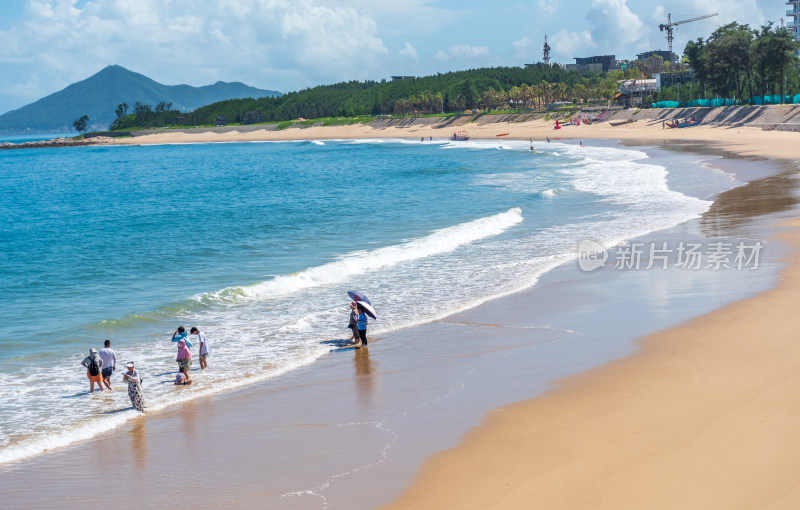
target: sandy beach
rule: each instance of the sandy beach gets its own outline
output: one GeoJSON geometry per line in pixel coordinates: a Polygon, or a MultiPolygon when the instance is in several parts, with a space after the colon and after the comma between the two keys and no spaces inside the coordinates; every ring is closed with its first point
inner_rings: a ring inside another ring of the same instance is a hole
{"type": "MultiPolygon", "coordinates": [[[[688,285],[667,273],[631,273],[620,279],[582,275],[572,267],[562,267],[560,284],[545,280],[533,290],[493,301],[435,323],[396,332],[344,363],[333,355],[273,386],[262,384],[221,397],[207,397],[142,420],[92,441],[93,452],[84,456],[77,445],[11,466],[0,475],[0,491],[11,497],[13,509],[58,504],[68,507],[82,501],[81,489],[66,482],[104,476],[138,494],[140,506],[182,502],[208,489],[202,501],[192,499],[193,508],[372,508],[397,498],[383,508],[783,508],[797,508],[800,498],[794,432],[800,424],[795,407],[800,359],[794,303],[800,288],[800,219],[796,219],[794,179],[797,133],[703,126],[663,131],[661,124],[637,122],[623,126],[593,125],[552,130],[551,122],[470,125],[472,138],[496,139],[497,132],[514,139],[609,140],[654,145],[689,141],[742,156],[791,160],[722,195],[706,216],[689,227],[675,227],[669,236],[708,235],[774,237],[786,250],[777,286],[767,273],[754,272],[737,282],[709,273],[688,285]],[[214,480],[176,482],[170,475],[176,454],[187,464],[214,475],[214,480]],[[559,355],[560,340],[577,334],[565,325],[579,325],[586,356],[565,362],[559,355]],[[297,443],[327,455],[322,465],[284,464],[280,460],[294,458],[297,443]],[[598,355],[607,362],[599,368],[592,350],[605,341],[618,344],[598,355]],[[647,298],[654,287],[671,297],[656,307],[647,298]],[[532,386],[529,373],[546,374],[553,385],[532,386]],[[437,343],[412,344],[423,335],[436,335],[437,343]],[[326,461],[342,473],[325,480],[326,461]],[[498,370],[517,384],[494,382],[498,370]],[[358,457],[356,447],[370,448],[371,457],[358,457]],[[660,328],[638,341],[632,353],[628,341],[660,328]],[[205,449],[193,448],[197,441],[207,441],[205,449]],[[384,462],[390,452],[401,460],[384,462]],[[253,447],[267,444],[268,452],[253,447]]],[[[376,129],[361,125],[220,133],[164,133],[114,140],[118,144],[164,144],[315,139],[448,137],[453,129],[420,127],[376,129]]]]}

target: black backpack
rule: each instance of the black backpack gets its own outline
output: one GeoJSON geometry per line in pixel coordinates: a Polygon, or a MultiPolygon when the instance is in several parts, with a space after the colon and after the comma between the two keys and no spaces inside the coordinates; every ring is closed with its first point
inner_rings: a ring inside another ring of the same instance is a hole
{"type": "Polygon", "coordinates": [[[97,362],[98,357],[90,357],[90,363],[88,368],[89,372],[89,375],[94,376],[100,375],[100,368],[98,363],[97,362]]]}

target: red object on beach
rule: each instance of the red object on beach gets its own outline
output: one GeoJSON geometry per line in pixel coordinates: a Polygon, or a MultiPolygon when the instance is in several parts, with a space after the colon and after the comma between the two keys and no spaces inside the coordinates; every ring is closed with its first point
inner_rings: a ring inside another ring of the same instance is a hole
{"type": "Polygon", "coordinates": [[[557,119],[556,122],[554,129],[561,129],[561,125],[560,127],[559,122],[557,119]]]}
{"type": "Polygon", "coordinates": [[[504,133],[500,134],[495,135],[498,137],[506,136],[510,133],[504,133]]]}

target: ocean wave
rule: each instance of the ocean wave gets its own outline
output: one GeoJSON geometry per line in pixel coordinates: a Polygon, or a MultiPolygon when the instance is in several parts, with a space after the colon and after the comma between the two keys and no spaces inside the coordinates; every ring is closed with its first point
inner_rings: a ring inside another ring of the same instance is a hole
{"type": "Polygon", "coordinates": [[[412,240],[398,245],[389,246],[366,252],[356,252],[348,254],[338,260],[319,266],[310,268],[291,274],[278,276],[270,280],[247,286],[229,287],[216,292],[200,294],[193,299],[202,302],[236,303],[245,300],[258,300],[282,297],[309,288],[341,282],[354,275],[377,270],[398,264],[452,251],[463,245],[500,234],[517,224],[523,221],[522,210],[518,208],[512,208],[505,212],[434,231],[426,237],[412,240]]]}

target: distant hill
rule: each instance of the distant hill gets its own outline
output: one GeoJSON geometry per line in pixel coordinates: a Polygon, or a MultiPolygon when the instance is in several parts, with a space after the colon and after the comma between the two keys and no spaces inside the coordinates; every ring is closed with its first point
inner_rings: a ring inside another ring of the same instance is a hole
{"type": "Polygon", "coordinates": [[[111,65],[85,80],[70,85],[62,90],[16,110],[0,115],[0,134],[10,134],[40,132],[73,132],[73,121],[85,114],[90,116],[89,129],[106,129],[115,118],[114,110],[119,103],[126,102],[131,112],[136,101],[153,106],[162,101],[171,102],[174,110],[189,111],[208,104],[230,99],[272,97],[281,96],[280,92],[255,88],[239,82],[228,83],[220,81],[212,85],[197,87],[186,85],[163,85],[141,74],[130,71],[118,65],[111,65]]]}

